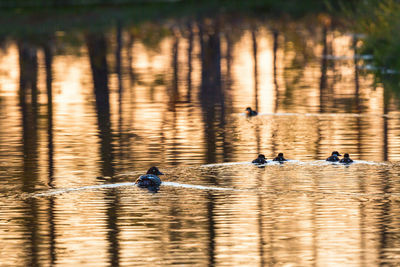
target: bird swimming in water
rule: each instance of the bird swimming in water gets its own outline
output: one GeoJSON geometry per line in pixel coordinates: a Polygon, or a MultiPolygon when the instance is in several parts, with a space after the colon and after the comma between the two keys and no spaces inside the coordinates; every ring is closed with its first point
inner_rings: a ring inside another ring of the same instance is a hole
{"type": "Polygon", "coordinates": [[[338,162],[340,160],[338,156],[341,156],[338,151],[333,151],[330,157],[327,158],[326,161],[333,162],[338,162]]]}
{"type": "Polygon", "coordinates": [[[248,117],[255,116],[258,114],[257,111],[253,110],[249,107],[246,108],[246,113],[248,117]]]}
{"type": "Polygon", "coordinates": [[[252,163],[257,164],[265,164],[267,161],[264,155],[263,154],[259,154],[257,158],[258,159],[253,160],[252,163]]]}
{"type": "Polygon", "coordinates": [[[282,162],[287,161],[287,159],[285,159],[283,153],[279,153],[278,156],[273,159],[273,161],[277,161],[282,162]]]}
{"type": "Polygon", "coordinates": [[[163,173],[159,171],[160,170],[156,167],[151,167],[147,172],[145,175],[141,175],[135,182],[138,186],[139,187],[153,189],[156,191],[162,183],[160,178],[156,175],[163,175],[163,173]]]}
{"type": "Polygon", "coordinates": [[[340,163],[349,164],[353,162],[354,161],[350,158],[348,153],[345,153],[344,156],[344,158],[343,158],[339,161],[340,163]]]}

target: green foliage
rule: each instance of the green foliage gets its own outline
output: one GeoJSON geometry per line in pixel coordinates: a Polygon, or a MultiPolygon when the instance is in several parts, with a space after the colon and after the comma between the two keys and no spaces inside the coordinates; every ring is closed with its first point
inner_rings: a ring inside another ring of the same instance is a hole
{"type": "Polygon", "coordinates": [[[377,80],[381,82],[392,90],[400,90],[399,76],[400,68],[400,2],[395,0],[364,0],[353,10],[357,23],[355,29],[366,36],[362,39],[361,54],[369,54],[373,55],[373,59],[372,64],[375,71],[377,80]]]}
{"type": "Polygon", "coordinates": [[[358,27],[362,32],[366,34],[363,45],[363,52],[374,55],[375,64],[380,67],[394,68],[395,69],[400,70],[400,37],[399,33],[400,27],[400,3],[392,0],[385,0],[381,1],[370,1],[371,8],[369,10],[365,10],[365,6],[362,14],[359,14],[360,18],[360,22],[358,27]]]}

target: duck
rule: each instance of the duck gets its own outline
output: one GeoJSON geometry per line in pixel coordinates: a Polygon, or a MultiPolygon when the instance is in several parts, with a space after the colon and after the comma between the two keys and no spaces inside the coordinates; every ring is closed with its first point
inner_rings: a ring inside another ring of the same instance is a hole
{"type": "Polygon", "coordinates": [[[353,162],[354,161],[350,158],[348,153],[345,153],[343,158],[339,161],[340,163],[349,164],[353,162]]]}
{"type": "Polygon", "coordinates": [[[331,162],[336,162],[340,161],[339,157],[337,156],[341,156],[338,151],[333,151],[330,157],[329,157],[325,160],[331,162]]]}
{"type": "Polygon", "coordinates": [[[246,109],[246,113],[248,117],[255,116],[259,113],[258,112],[254,110],[251,109],[251,107],[247,107],[246,109]]]}
{"type": "Polygon", "coordinates": [[[285,159],[283,153],[279,153],[278,156],[273,159],[273,161],[277,161],[282,162],[287,161],[287,159],[285,159]]]}
{"type": "Polygon", "coordinates": [[[264,155],[263,154],[259,154],[257,158],[258,159],[253,160],[252,163],[257,164],[265,164],[267,161],[264,155]]]}
{"type": "Polygon", "coordinates": [[[157,175],[163,175],[163,173],[159,171],[160,170],[156,167],[150,167],[145,175],[141,175],[136,181],[135,184],[142,188],[157,188],[161,185],[162,181],[161,180],[157,175]]]}

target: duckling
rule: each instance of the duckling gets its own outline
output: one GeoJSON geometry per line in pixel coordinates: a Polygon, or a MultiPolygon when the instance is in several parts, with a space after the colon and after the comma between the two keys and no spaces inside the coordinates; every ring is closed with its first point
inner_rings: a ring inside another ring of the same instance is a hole
{"type": "Polygon", "coordinates": [[[341,156],[338,151],[333,151],[330,157],[327,158],[326,161],[334,162],[338,162],[340,160],[338,156],[341,156]]]}
{"type": "Polygon", "coordinates": [[[265,156],[263,154],[259,154],[257,159],[253,160],[252,163],[257,164],[265,164],[267,162],[265,156]]]}
{"type": "Polygon", "coordinates": [[[273,161],[277,161],[282,162],[287,161],[287,159],[285,159],[283,153],[279,153],[278,156],[273,159],[273,161]]]}
{"type": "Polygon", "coordinates": [[[151,167],[147,172],[145,175],[141,175],[136,181],[135,183],[140,187],[145,188],[158,188],[161,184],[161,179],[156,175],[163,175],[163,173],[159,171],[160,170],[156,167],[151,167]]]}
{"type": "Polygon", "coordinates": [[[353,162],[354,161],[350,158],[348,153],[345,153],[344,156],[344,158],[343,158],[339,161],[340,163],[349,164],[353,162]]]}
{"type": "Polygon", "coordinates": [[[246,113],[248,117],[255,116],[258,114],[257,111],[253,110],[249,107],[246,108],[246,113]]]}

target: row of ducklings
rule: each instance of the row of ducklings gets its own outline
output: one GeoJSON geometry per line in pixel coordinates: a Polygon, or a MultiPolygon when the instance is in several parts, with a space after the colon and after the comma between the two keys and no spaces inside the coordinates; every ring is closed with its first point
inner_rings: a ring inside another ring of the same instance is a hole
{"type": "MultiPolygon", "coordinates": [[[[137,179],[135,183],[140,187],[151,189],[156,192],[161,184],[161,179],[157,175],[163,175],[163,173],[159,171],[158,167],[151,167],[146,174],[141,176],[137,179]]],[[[333,162],[337,162],[341,163],[348,164],[352,163],[354,161],[348,156],[350,155],[346,153],[342,159],[339,159],[340,153],[337,151],[333,151],[330,157],[327,158],[326,161],[333,162]]],[[[257,164],[263,164],[267,163],[266,157],[261,153],[256,159],[251,162],[257,164]]],[[[284,158],[283,153],[279,153],[273,160],[274,161],[282,163],[288,160],[284,158]]]]}
{"type": "Polygon", "coordinates": [[[354,161],[350,158],[348,153],[345,153],[342,159],[339,159],[339,156],[343,156],[337,151],[333,151],[330,157],[327,158],[326,161],[333,162],[337,162],[342,163],[349,164],[353,162],[354,161]]]}
{"type": "MultiPolygon", "coordinates": [[[[263,164],[267,163],[267,159],[266,159],[265,155],[261,154],[260,153],[256,159],[252,161],[252,163],[257,164],[263,164]]],[[[288,160],[286,158],[285,160],[283,153],[279,153],[278,156],[273,159],[273,161],[283,162],[288,160]]]]}
{"type": "MultiPolygon", "coordinates": [[[[338,151],[333,151],[330,157],[327,158],[326,161],[333,162],[337,162],[342,163],[349,164],[353,162],[354,161],[350,158],[348,153],[345,153],[343,158],[341,159],[338,157],[341,156],[338,151]]],[[[253,160],[252,163],[259,164],[264,164],[268,161],[267,160],[263,154],[259,154],[257,159],[253,160]]],[[[258,112],[254,110],[253,111],[251,107],[247,107],[246,110],[246,114],[249,118],[250,117],[258,115],[258,112]]],[[[273,159],[273,161],[283,162],[288,160],[284,159],[283,153],[279,153],[278,156],[273,159]]]]}
{"type": "MultiPolygon", "coordinates": [[[[339,159],[339,156],[341,156],[338,151],[333,151],[331,156],[326,159],[326,161],[332,162],[336,162],[348,164],[352,163],[354,161],[348,156],[350,155],[346,153],[342,159],[339,159]]],[[[259,164],[265,164],[267,161],[264,155],[260,154],[257,159],[253,160],[252,163],[259,164]]],[[[247,107],[246,110],[246,114],[249,118],[250,117],[258,115],[258,112],[254,110],[253,111],[251,107],[247,107]]],[[[279,153],[278,156],[273,159],[273,161],[283,162],[288,160],[284,159],[283,153],[279,153]]]]}
{"type": "MultiPolygon", "coordinates": [[[[353,162],[354,161],[350,158],[348,153],[345,153],[343,158],[341,159],[340,160],[339,156],[343,156],[337,151],[333,151],[330,157],[327,158],[326,161],[333,162],[337,162],[347,164],[349,164],[353,162]]],[[[252,163],[257,164],[263,164],[267,163],[267,159],[266,159],[265,155],[261,154],[260,153],[256,159],[252,161],[252,163]]],[[[285,159],[283,153],[279,153],[273,160],[281,163],[285,161],[287,161],[287,159],[285,159]]]]}

